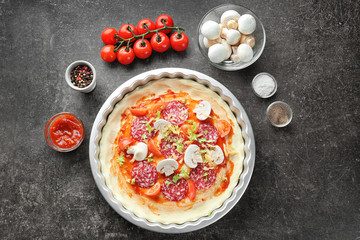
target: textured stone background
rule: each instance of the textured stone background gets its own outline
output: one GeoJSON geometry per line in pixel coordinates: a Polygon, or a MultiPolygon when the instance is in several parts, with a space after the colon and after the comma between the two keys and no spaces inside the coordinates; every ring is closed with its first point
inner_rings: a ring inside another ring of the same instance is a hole
{"type": "Polygon", "coordinates": [[[2,0],[0,4],[1,53],[0,124],[0,238],[5,239],[82,239],[86,238],[115,239],[148,239],[161,237],[179,239],[360,239],[360,147],[359,135],[360,119],[359,38],[360,10],[359,1],[334,0],[304,1],[235,1],[255,11],[264,23],[267,35],[267,43],[262,57],[251,67],[238,72],[224,72],[207,64],[197,47],[196,28],[203,14],[224,1],[203,2],[187,0],[179,1],[69,1],[16,1],[2,0]],[[224,217],[210,227],[191,233],[179,235],[162,235],[139,228],[120,217],[106,202],[95,185],[88,160],[88,146],[91,126],[102,104],[115,88],[128,79],[142,72],[163,67],[180,67],[193,69],[210,75],[232,90],[247,111],[256,137],[256,163],[254,173],[247,191],[237,205],[224,217]],[[100,33],[106,27],[119,27],[126,22],[135,23],[145,17],[153,19],[163,13],[171,14],[177,25],[184,26],[191,41],[186,53],[177,53],[155,54],[148,60],[136,62],[128,67],[103,62],[99,56],[102,45],[100,33]],[[86,139],[79,149],[70,153],[56,153],[46,144],[43,133],[46,122],[52,115],[63,111],[69,111],[81,117],[86,127],[86,139]],[[79,59],[89,60],[98,72],[97,88],[90,94],[82,94],[69,89],[64,80],[64,72],[69,63],[79,59]],[[284,100],[292,106],[295,115],[291,125],[283,129],[271,127],[265,116],[266,107],[274,100],[284,100]],[[253,77],[264,70],[275,76],[279,86],[277,94],[269,100],[258,99],[252,92],[250,84],[253,77]]]}

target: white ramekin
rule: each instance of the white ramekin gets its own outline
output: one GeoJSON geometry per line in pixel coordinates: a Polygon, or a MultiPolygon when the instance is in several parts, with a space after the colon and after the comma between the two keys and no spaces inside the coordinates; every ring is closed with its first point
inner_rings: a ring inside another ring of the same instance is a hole
{"type": "Polygon", "coordinates": [[[84,93],[88,93],[94,90],[96,86],[96,71],[92,64],[84,60],[79,60],[70,64],[67,68],[65,74],[65,79],[68,85],[73,89],[80,92],[84,93]],[[93,73],[93,79],[91,83],[86,87],[85,88],[81,88],[74,86],[71,82],[70,76],[71,72],[74,68],[75,67],[79,65],[86,65],[90,67],[93,73]]]}

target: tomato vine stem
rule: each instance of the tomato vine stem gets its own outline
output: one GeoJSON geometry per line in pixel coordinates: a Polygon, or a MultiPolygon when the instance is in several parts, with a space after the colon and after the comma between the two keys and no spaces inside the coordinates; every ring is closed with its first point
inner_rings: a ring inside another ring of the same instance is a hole
{"type": "Polygon", "coordinates": [[[133,35],[133,37],[126,39],[125,39],[121,37],[117,34],[114,35],[114,37],[117,41],[116,46],[114,49],[114,52],[117,52],[120,48],[124,42],[127,42],[127,51],[130,44],[130,41],[133,39],[140,38],[144,39],[145,35],[149,34],[150,33],[154,33],[158,34],[158,32],[163,30],[170,29],[175,29],[178,31],[185,31],[185,29],[181,27],[169,27],[164,24],[165,26],[161,28],[154,30],[150,30],[146,27],[147,30],[149,30],[145,33],[139,35],[135,35],[130,27],[128,29],[133,35]]]}

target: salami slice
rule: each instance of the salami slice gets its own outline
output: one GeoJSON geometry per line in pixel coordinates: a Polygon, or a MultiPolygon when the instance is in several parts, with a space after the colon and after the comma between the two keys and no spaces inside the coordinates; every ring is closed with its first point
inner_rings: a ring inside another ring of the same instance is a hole
{"type": "Polygon", "coordinates": [[[187,120],[188,116],[188,110],[186,106],[182,103],[179,101],[170,101],[162,112],[164,119],[168,121],[172,124],[175,125],[179,125],[183,123],[187,120]]]}
{"type": "Polygon", "coordinates": [[[190,175],[190,179],[194,182],[196,190],[197,189],[207,189],[211,187],[214,183],[216,179],[216,171],[213,169],[209,169],[209,165],[206,163],[199,163],[197,167],[191,170],[190,175]]]}
{"type": "Polygon", "coordinates": [[[205,138],[206,142],[204,143],[209,143],[213,145],[216,144],[217,140],[218,140],[219,136],[217,129],[212,125],[208,123],[201,123],[200,125],[197,133],[200,134],[201,134],[198,141],[200,142],[198,143],[202,143],[205,141],[203,141],[205,138]]]}
{"type": "Polygon", "coordinates": [[[171,158],[178,159],[182,158],[184,153],[186,149],[186,147],[184,143],[184,140],[180,135],[170,134],[169,135],[162,139],[161,143],[160,144],[160,150],[163,155],[167,158],[171,158]]]}
{"type": "Polygon", "coordinates": [[[161,190],[165,198],[170,201],[179,201],[185,198],[188,192],[188,185],[187,181],[183,178],[180,178],[175,184],[173,180],[173,175],[166,178],[161,187],[161,190]]]}
{"type": "Polygon", "coordinates": [[[149,188],[154,184],[156,183],[158,176],[158,174],[156,168],[153,164],[149,163],[146,161],[142,161],[138,163],[133,167],[131,174],[132,179],[135,179],[135,184],[140,187],[145,188],[149,188]]]}
{"type": "Polygon", "coordinates": [[[142,141],[143,142],[152,138],[155,136],[155,131],[153,127],[153,123],[149,123],[148,125],[149,120],[147,117],[143,116],[141,117],[139,117],[134,120],[131,127],[131,133],[132,137],[138,141],[142,141]]]}

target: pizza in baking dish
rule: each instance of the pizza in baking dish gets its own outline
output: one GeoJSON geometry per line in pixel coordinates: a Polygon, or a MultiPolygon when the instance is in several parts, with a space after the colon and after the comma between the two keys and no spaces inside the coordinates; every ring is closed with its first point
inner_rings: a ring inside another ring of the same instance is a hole
{"type": "Polygon", "coordinates": [[[164,224],[175,223],[179,224],[190,221],[195,221],[201,217],[209,215],[214,210],[220,207],[231,194],[238,182],[243,168],[244,148],[241,130],[232,112],[229,107],[220,96],[205,86],[192,80],[182,79],[162,79],[151,81],[129,93],[119,102],[115,106],[108,118],[102,132],[99,157],[101,164],[101,171],[105,178],[106,182],[114,197],[118,201],[128,210],[139,217],[144,218],[151,222],[159,222],[164,224]]]}

